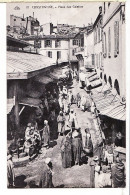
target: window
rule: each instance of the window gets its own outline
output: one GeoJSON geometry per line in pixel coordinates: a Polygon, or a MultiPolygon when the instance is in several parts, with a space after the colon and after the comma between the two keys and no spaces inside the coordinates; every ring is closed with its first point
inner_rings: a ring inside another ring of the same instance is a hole
{"type": "Polygon", "coordinates": [[[61,44],[60,40],[56,40],[55,43],[55,48],[56,48],[61,46],[61,44]]]}
{"type": "Polygon", "coordinates": [[[92,58],[92,65],[95,65],[94,60],[94,54],[91,54],[92,58]]]}
{"type": "Polygon", "coordinates": [[[52,52],[50,51],[48,51],[48,57],[52,58],[52,52]]]}
{"type": "Polygon", "coordinates": [[[73,40],[73,45],[79,45],[79,40],[73,40]]]}
{"type": "Polygon", "coordinates": [[[97,53],[96,57],[97,69],[99,67],[98,60],[98,55],[97,53]]]}
{"type": "Polygon", "coordinates": [[[52,47],[52,41],[50,40],[45,40],[45,47],[52,47]]]}
{"type": "Polygon", "coordinates": [[[75,50],[73,48],[72,52],[72,56],[76,55],[75,54],[75,50]]]}
{"type": "Polygon", "coordinates": [[[108,33],[108,56],[110,59],[111,55],[111,31],[109,26],[108,33]]]}
{"type": "Polygon", "coordinates": [[[106,38],[106,33],[104,31],[104,35],[103,46],[103,55],[105,59],[107,55],[107,51],[106,38]]]}
{"type": "Polygon", "coordinates": [[[81,40],[78,40],[78,44],[80,48],[81,45],[81,40]]]}
{"type": "Polygon", "coordinates": [[[104,1],[104,3],[104,15],[106,10],[105,3],[104,1]]]}
{"type": "Polygon", "coordinates": [[[61,51],[57,51],[57,59],[61,59],[61,51]]]}
{"type": "Polygon", "coordinates": [[[117,56],[119,53],[119,21],[115,21],[114,26],[114,57],[118,57],[117,56]]]}

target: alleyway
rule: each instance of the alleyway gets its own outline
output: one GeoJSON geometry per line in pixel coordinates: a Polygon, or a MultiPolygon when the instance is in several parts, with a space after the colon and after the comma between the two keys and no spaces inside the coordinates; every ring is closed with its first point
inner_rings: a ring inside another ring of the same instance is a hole
{"type": "MultiPolygon", "coordinates": [[[[51,142],[51,146],[47,151],[44,147],[42,150],[42,154],[41,154],[35,159],[29,163],[28,163],[26,167],[20,167],[15,169],[16,175],[20,180],[20,185],[22,185],[21,181],[22,178],[19,178],[20,175],[23,175],[23,178],[28,183],[29,179],[31,181],[35,180],[37,185],[38,185],[38,176],[41,170],[42,170],[42,166],[43,162],[46,157],[50,157],[52,159],[54,175],[53,176],[53,183],[55,187],[61,187],[59,188],[66,187],[73,187],[71,188],[78,187],[84,187],[89,188],[90,184],[90,173],[89,158],[88,161],[84,161],[85,163],[79,166],[77,165],[70,168],[65,169],[62,167],[61,154],[60,149],[60,145],[62,138],[62,136],[53,142],[51,142]]],[[[94,137],[94,125],[92,117],[90,112],[84,112],[79,109],[81,108],[77,108],[76,103],[71,106],[73,108],[77,115],[78,122],[81,129],[82,135],[83,133],[87,123],[88,123],[91,129],[92,140],[94,145],[95,140],[94,137]]],[[[86,92],[82,89],[80,89],[78,85],[75,81],[72,87],[72,91],[74,95],[80,92],[86,95],[86,92]]],[[[23,182],[23,186],[27,188],[26,183],[23,182]]],[[[18,187],[20,187],[19,185],[18,183],[18,187]]],[[[84,158],[84,156],[81,157],[84,158]]]]}

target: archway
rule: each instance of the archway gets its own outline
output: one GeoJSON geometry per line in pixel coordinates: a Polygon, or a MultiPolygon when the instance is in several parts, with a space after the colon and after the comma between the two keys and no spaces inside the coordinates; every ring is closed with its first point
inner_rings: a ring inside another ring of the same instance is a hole
{"type": "Polygon", "coordinates": [[[107,84],[107,78],[105,73],[104,78],[104,80],[107,84]]]}
{"type": "Polygon", "coordinates": [[[102,79],[102,71],[100,74],[100,78],[102,79]]]}
{"type": "Polygon", "coordinates": [[[112,87],[112,80],[110,76],[109,75],[108,81],[111,87],[112,87]]]}
{"type": "Polygon", "coordinates": [[[116,79],[114,83],[114,87],[116,90],[118,94],[119,95],[120,95],[120,91],[119,84],[118,80],[116,79]]]}

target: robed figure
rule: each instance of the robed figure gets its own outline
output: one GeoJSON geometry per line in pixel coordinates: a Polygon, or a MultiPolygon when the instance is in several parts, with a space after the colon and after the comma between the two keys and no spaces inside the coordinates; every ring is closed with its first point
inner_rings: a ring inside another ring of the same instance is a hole
{"type": "Polygon", "coordinates": [[[74,132],[72,134],[72,148],[74,161],[75,165],[79,165],[81,160],[82,145],[82,141],[81,136],[79,132],[76,131],[78,130],[74,130],[74,132]]]}
{"type": "Polygon", "coordinates": [[[62,166],[65,168],[71,167],[72,163],[72,142],[71,133],[69,133],[66,135],[65,136],[66,132],[65,131],[63,138],[61,142],[61,154],[62,162],[62,166]]]}
{"type": "Polygon", "coordinates": [[[64,133],[65,127],[65,118],[62,111],[61,110],[57,118],[58,126],[58,131],[59,135],[62,133],[64,133]]]}
{"type": "Polygon", "coordinates": [[[48,122],[46,119],[44,122],[43,135],[43,139],[44,147],[48,147],[47,148],[49,147],[50,139],[50,129],[48,123],[48,122]]]}

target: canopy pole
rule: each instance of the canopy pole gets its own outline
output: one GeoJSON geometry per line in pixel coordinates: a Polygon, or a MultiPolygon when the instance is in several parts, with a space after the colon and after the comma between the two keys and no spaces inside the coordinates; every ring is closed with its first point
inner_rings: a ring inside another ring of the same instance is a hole
{"type": "Polygon", "coordinates": [[[19,113],[19,117],[23,111],[25,107],[26,106],[23,106],[19,113]]]}

